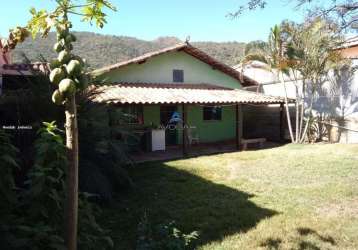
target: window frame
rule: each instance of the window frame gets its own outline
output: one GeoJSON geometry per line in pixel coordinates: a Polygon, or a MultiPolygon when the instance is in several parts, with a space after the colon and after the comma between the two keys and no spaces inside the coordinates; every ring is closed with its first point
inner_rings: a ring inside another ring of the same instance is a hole
{"type": "Polygon", "coordinates": [[[222,113],[223,111],[222,106],[204,106],[202,110],[203,116],[202,115],[203,121],[207,122],[211,122],[222,121],[222,113]],[[220,111],[219,112],[215,117],[215,112],[212,110],[216,109],[220,111]],[[208,112],[211,112],[211,118],[210,116],[208,120],[208,118],[207,116],[208,112]],[[208,111],[208,109],[211,109],[211,111],[208,111]]]}
{"type": "Polygon", "coordinates": [[[184,70],[182,69],[173,69],[172,74],[172,79],[174,83],[183,83],[184,81],[184,70]],[[181,73],[181,76],[180,74],[178,75],[176,74],[181,73]]]}

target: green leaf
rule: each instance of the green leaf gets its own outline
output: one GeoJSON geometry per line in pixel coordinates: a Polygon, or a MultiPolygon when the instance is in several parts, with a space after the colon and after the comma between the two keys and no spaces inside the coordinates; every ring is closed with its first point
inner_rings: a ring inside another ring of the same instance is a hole
{"type": "Polygon", "coordinates": [[[15,160],[14,159],[14,158],[8,155],[2,155],[1,157],[2,161],[6,162],[10,165],[14,167],[19,168],[19,166],[15,160]]]}

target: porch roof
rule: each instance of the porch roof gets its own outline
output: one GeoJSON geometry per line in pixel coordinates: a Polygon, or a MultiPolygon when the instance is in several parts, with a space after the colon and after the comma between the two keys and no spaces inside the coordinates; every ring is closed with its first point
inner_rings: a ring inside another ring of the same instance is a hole
{"type": "MultiPolygon", "coordinates": [[[[199,104],[218,104],[222,103],[255,104],[277,104],[285,102],[283,97],[271,96],[244,90],[226,88],[210,84],[192,84],[184,83],[176,84],[170,83],[166,84],[160,83],[117,83],[117,84],[98,86],[96,87],[92,85],[89,89],[90,92],[89,99],[95,103],[118,104],[172,104],[176,103],[199,104]]],[[[294,102],[291,98],[289,101],[294,102]]]]}

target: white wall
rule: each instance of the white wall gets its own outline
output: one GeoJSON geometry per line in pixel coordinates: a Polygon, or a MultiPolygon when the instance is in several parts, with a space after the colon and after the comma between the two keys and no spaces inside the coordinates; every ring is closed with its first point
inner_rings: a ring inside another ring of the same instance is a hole
{"type": "MultiPolygon", "coordinates": [[[[354,72],[352,69],[352,71],[348,71],[338,76],[332,72],[329,75],[326,82],[322,86],[318,95],[314,96],[314,104],[313,102],[314,115],[322,117],[329,117],[344,118],[345,122],[343,131],[341,137],[340,142],[345,143],[358,143],[358,70],[354,72]]],[[[268,83],[260,85],[259,91],[268,95],[281,96],[285,96],[285,90],[283,84],[276,82],[274,83],[268,83]]],[[[288,97],[295,98],[295,84],[298,85],[300,93],[302,90],[302,82],[300,81],[296,84],[292,81],[285,82],[288,97]]],[[[353,66],[358,66],[358,60],[353,61],[353,66]]],[[[305,100],[307,104],[310,100],[305,100]]]]}

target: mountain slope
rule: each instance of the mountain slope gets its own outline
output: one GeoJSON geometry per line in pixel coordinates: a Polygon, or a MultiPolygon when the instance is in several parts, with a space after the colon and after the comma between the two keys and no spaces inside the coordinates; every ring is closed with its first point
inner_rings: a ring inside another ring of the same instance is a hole
{"type": "MultiPolygon", "coordinates": [[[[115,63],[141,55],[148,52],[153,51],[181,42],[177,37],[161,37],[152,41],[148,41],[137,39],[132,37],[104,35],[88,32],[74,32],[78,40],[74,45],[75,53],[87,59],[92,68],[97,68],[115,63]]],[[[51,33],[48,38],[44,39],[38,38],[34,41],[30,39],[26,40],[23,44],[20,44],[12,54],[14,62],[20,62],[24,60],[24,55],[32,61],[40,61],[42,57],[47,60],[51,60],[56,56],[52,49],[52,47],[55,42],[55,34],[51,33]]],[[[229,65],[233,65],[237,63],[242,56],[246,44],[237,42],[225,42],[221,43],[209,42],[192,42],[193,45],[203,50],[215,58],[229,65]]]]}

